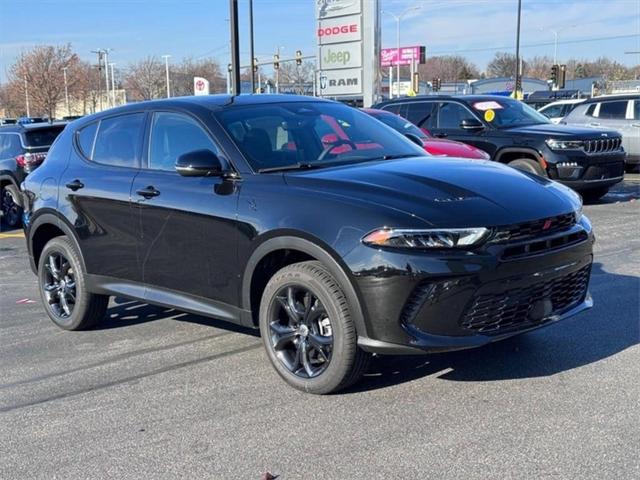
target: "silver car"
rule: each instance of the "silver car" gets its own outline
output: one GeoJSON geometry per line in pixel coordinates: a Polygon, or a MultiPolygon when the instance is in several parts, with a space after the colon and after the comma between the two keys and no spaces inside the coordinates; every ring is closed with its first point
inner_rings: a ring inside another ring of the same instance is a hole
{"type": "Polygon", "coordinates": [[[627,165],[636,167],[640,166],[640,94],[623,95],[595,97],[579,105],[564,118],[562,123],[600,128],[609,128],[619,131],[623,136],[623,146],[627,154],[626,161],[627,165]]]}

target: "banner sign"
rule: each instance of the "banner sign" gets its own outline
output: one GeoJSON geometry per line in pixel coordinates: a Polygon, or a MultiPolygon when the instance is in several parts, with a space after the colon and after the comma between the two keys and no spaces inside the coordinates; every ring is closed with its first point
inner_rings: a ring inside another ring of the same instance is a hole
{"type": "Polygon", "coordinates": [[[209,82],[207,79],[200,77],[194,77],[194,95],[198,96],[199,95],[209,95],[209,86],[210,88],[209,82]]]}
{"type": "Polygon", "coordinates": [[[400,65],[409,65],[414,61],[421,64],[425,63],[425,46],[410,46],[408,47],[401,47],[398,53],[398,48],[386,48],[381,50],[380,61],[381,67],[386,67],[400,65]]]}

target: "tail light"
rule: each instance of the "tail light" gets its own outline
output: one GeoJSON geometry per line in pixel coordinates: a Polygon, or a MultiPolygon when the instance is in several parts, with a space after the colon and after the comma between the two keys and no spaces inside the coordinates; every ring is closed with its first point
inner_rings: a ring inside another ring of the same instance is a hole
{"type": "Polygon", "coordinates": [[[15,158],[17,166],[23,168],[28,171],[39,165],[43,162],[46,157],[46,153],[28,153],[21,155],[19,155],[15,158]]]}

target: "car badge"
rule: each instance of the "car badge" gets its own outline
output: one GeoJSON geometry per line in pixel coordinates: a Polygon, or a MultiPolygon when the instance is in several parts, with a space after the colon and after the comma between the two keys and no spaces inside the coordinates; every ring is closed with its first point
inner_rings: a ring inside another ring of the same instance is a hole
{"type": "Polygon", "coordinates": [[[608,134],[606,133],[601,133],[601,136],[604,137],[608,137],[608,134]]]}
{"type": "Polygon", "coordinates": [[[547,230],[551,227],[552,223],[553,222],[549,219],[546,219],[542,227],[543,230],[547,230]]]}

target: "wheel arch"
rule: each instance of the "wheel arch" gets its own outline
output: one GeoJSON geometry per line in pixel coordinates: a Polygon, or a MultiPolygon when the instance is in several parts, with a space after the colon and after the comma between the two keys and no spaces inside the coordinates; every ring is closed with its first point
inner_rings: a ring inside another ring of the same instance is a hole
{"type": "Polygon", "coordinates": [[[328,246],[316,239],[309,239],[288,234],[281,236],[273,237],[263,242],[254,250],[248,261],[244,271],[241,296],[243,309],[252,312],[253,321],[256,326],[258,310],[255,304],[257,297],[259,306],[259,300],[269,278],[263,278],[256,282],[256,275],[260,274],[261,268],[272,256],[289,253],[288,260],[293,260],[277,265],[279,269],[289,264],[307,260],[315,260],[320,262],[339,283],[349,302],[353,319],[359,336],[366,336],[367,332],[362,304],[355,288],[347,273],[348,269],[339,259],[338,255],[328,246]]]}
{"type": "Polygon", "coordinates": [[[55,237],[64,235],[71,241],[79,255],[83,268],[86,268],[82,250],[81,249],[75,232],[72,226],[56,212],[52,211],[48,211],[40,214],[30,222],[28,229],[28,238],[29,248],[33,261],[32,267],[37,271],[40,254],[48,241],[55,237]]]}
{"type": "Polygon", "coordinates": [[[546,171],[547,164],[542,155],[539,151],[533,148],[525,147],[508,147],[500,149],[496,154],[495,160],[501,163],[506,164],[513,160],[521,158],[528,158],[537,161],[542,169],[546,171]]]}

